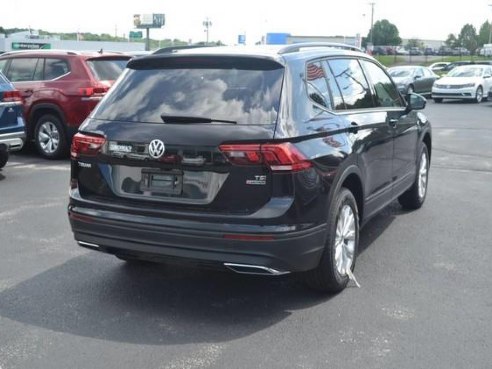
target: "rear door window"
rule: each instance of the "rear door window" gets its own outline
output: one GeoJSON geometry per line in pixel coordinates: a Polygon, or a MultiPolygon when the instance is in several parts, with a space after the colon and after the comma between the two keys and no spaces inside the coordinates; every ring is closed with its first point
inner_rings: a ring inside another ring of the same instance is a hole
{"type": "Polygon", "coordinates": [[[345,105],[347,109],[361,109],[374,107],[374,104],[370,88],[359,63],[356,59],[333,59],[328,62],[342,95],[345,105]]]}
{"type": "Polygon", "coordinates": [[[100,81],[113,81],[117,79],[126,67],[128,59],[99,59],[93,59],[86,61],[93,74],[96,79],[100,81]]]}
{"type": "MultiPolygon", "coordinates": [[[[273,62],[266,69],[257,69],[254,60],[236,66],[233,58],[226,58],[222,61],[215,57],[212,62],[220,66],[210,65],[207,58],[199,59],[188,58],[182,61],[170,60],[174,65],[155,69],[128,69],[124,76],[112,89],[95,111],[94,118],[99,119],[140,122],[163,123],[161,115],[180,117],[200,117],[214,120],[225,120],[243,124],[259,125],[276,123],[283,77],[283,66],[273,62]],[[227,66],[221,67],[222,63],[227,63],[227,66]]],[[[165,63],[167,61],[151,60],[148,62],[165,63]]]]}
{"type": "Polygon", "coordinates": [[[39,60],[38,58],[12,58],[11,61],[7,77],[11,82],[19,82],[28,81],[41,80],[41,73],[35,73],[39,60]]]}
{"type": "Polygon", "coordinates": [[[66,74],[70,71],[68,63],[66,60],[55,58],[46,58],[44,68],[44,80],[52,80],[60,77],[66,74]]]}

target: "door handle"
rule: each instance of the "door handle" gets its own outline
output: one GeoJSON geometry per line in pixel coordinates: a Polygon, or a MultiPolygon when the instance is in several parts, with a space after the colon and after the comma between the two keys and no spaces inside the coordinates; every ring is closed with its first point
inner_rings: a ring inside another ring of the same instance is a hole
{"type": "Polygon", "coordinates": [[[351,124],[349,128],[348,127],[348,131],[351,133],[355,133],[354,134],[358,133],[359,127],[359,125],[355,122],[351,122],[351,124]]]}
{"type": "Polygon", "coordinates": [[[397,125],[398,121],[398,119],[394,118],[390,118],[388,122],[391,127],[395,127],[397,125]]]}

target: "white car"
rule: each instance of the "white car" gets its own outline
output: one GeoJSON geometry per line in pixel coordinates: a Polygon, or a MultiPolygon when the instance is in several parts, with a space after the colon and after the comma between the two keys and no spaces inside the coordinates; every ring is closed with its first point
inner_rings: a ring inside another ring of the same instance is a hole
{"type": "Polygon", "coordinates": [[[438,62],[431,64],[429,67],[433,72],[440,71],[449,64],[451,64],[448,62],[438,62]]]}
{"type": "Polygon", "coordinates": [[[435,82],[432,89],[432,98],[437,103],[441,103],[445,99],[468,99],[479,103],[484,99],[488,99],[488,93],[492,88],[492,66],[475,64],[473,65],[460,66],[453,69],[444,77],[435,82]]]}

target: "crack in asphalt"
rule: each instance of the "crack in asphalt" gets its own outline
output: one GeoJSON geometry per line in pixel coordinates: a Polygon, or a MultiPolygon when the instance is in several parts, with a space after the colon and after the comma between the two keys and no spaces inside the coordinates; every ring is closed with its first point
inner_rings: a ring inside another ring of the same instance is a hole
{"type": "Polygon", "coordinates": [[[488,174],[492,174],[492,169],[486,169],[468,168],[456,167],[441,165],[437,164],[433,164],[432,163],[431,168],[442,169],[458,171],[469,172],[483,173],[488,174]]]}
{"type": "Polygon", "coordinates": [[[482,155],[472,154],[466,153],[462,153],[446,149],[432,147],[432,151],[438,151],[450,154],[453,154],[461,156],[467,156],[481,158],[488,159],[492,159],[492,156],[482,155]]]}

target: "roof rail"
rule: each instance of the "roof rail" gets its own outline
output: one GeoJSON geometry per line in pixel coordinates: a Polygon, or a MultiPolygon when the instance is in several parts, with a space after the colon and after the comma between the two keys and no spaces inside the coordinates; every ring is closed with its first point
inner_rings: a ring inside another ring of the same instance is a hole
{"type": "Polygon", "coordinates": [[[13,50],[7,51],[1,54],[3,56],[13,55],[27,53],[38,53],[36,52],[43,53],[65,53],[68,55],[79,55],[80,53],[79,51],[60,49],[28,49],[24,50],[13,50]]]}
{"type": "Polygon", "coordinates": [[[300,49],[305,48],[319,48],[323,47],[340,49],[353,51],[362,52],[360,48],[353,46],[341,43],[321,42],[307,42],[303,43],[299,43],[291,44],[281,48],[278,52],[279,55],[296,52],[300,51],[300,49]]]}

